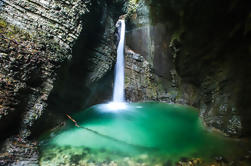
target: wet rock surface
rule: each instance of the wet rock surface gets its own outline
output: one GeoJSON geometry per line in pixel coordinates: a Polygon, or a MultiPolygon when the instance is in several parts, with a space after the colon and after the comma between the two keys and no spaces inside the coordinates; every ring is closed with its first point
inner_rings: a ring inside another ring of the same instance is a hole
{"type": "Polygon", "coordinates": [[[180,83],[180,78],[174,69],[170,71],[170,78],[161,75],[154,69],[154,65],[145,59],[145,57],[135,52],[128,47],[127,46],[125,53],[126,60],[125,75],[125,83],[126,99],[131,102],[148,101],[158,101],[163,102],[184,104],[191,105],[195,106],[198,102],[197,92],[195,88],[191,85],[183,84],[180,83]]]}
{"type": "Polygon", "coordinates": [[[126,63],[125,70],[125,83],[126,99],[129,101],[133,102],[142,101],[153,100],[157,100],[157,96],[158,90],[154,88],[158,85],[151,82],[154,79],[151,70],[151,65],[146,61],[144,57],[134,52],[128,48],[127,47],[125,54],[125,59],[126,63]]]}
{"type": "Polygon", "coordinates": [[[36,142],[28,141],[29,140],[24,140],[20,137],[14,137],[7,139],[3,147],[2,148],[3,153],[0,153],[0,165],[9,165],[20,166],[33,165],[31,166],[39,165],[38,161],[39,155],[37,144],[36,142]]]}
{"type": "MultiPolygon", "coordinates": [[[[52,89],[57,76],[57,72],[64,62],[66,62],[71,56],[71,49],[82,28],[80,18],[84,13],[88,12],[85,1],[68,1],[64,2],[54,1],[0,1],[1,6],[0,21],[0,94],[0,122],[1,142],[0,165],[37,165],[38,158],[38,154],[36,141],[31,141],[32,134],[42,132],[47,125],[36,127],[34,129],[34,124],[44,115],[48,105],[48,97],[52,89]]],[[[57,121],[49,121],[49,125],[55,125],[57,121]]]]}
{"type": "Polygon", "coordinates": [[[56,80],[57,87],[53,90],[49,99],[50,106],[49,110],[57,112],[71,113],[95,104],[110,101],[112,93],[113,77],[114,76],[113,67],[115,61],[116,55],[115,25],[118,18],[121,13],[121,8],[120,1],[113,1],[115,2],[98,0],[93,2],[89,9],[91,12],[83,17],[84,21],[88,23],[85,28],[81,33],[73,48],[71,62],[67,64],[64,70],[62,71],[60,79],[56,80]]]}
{"type": "Polygon", "coordinates": [[[43,1],[32,0],[10,1],[0,1],[0,35],[1,39],[0,44],[0,78],[1,82],[0,87],[0,130],[3,134],[1,138],[1,146],[0,165],[37,165],[38,155],[36,141],[30,145],[33,139],[35,140],[42,132],[61,124],[66,113],[79,109],[85,106],[107,100],[111,93],[112,78],[113,74],[109,74],[112,68],[114,61],[116,48],[114,38],[115,22],[120,14],[121,2],[93,1],[72,0],[68,1],[51,1],[47,0],[43,1]],[[16,144],[17,140],[23,144],[27,144],[27,146],[16,144]]]}
{"type": "Polygon", "coordinates": [[[132,57],[128,56],[126,63],[128,62],[127,66],[131,70],[126,70],[127,84],[128,92],[127,99],[130,101],[158,101],[172,103],[186,104],[198,107],[199,99],[199,95],[198,91],[194,85],[184,82],[177,71],[174,63],[173,54],[174,51],[170,48],[171,38],[171,34],[165,24],[161,23],[152,24],[151,11],[148,2],[142,1],[138,1],[136,4],[136,8],[133,13],[127,17],[128,30],[126,36],[126,43],[131,52],[140,56],[144,59],[144,62],[137,62],[133,56],[132,57]],[[137,66],[141,73],[139,74],[137,70],[134,66],[137,66]],[[144,64],[148,64],[148,69],[144,67],[144,64]],[[137,99],[133,96],[138,95],[137,99]],[[141,83],[136,83],[137,81],[141,83]],[[134,80],[136,81],[129,81],[134,80]]]}
{"type": "Polygon", "coordinates": [[[1,88],[0,86],[1,95],[0,106],[1,104],[0,121],[0,128],[2,135],[2,140],[11,135],[19,135],[13,137],[10,141],[6,141],[4,144],[1,152],[5,154],[7,150],[13,150],[12,154],[7,155],[0,159],[2,163],[10,164],[11,161],[15,162],[20,161],[20,164],[25,165],[27,158],[20,159],[22,155],[26,156],[25,152],[31,148],[27,144],[26,150],[21,150],[17,144],[12,141],[18,138],[24,140],[23,145],[28,142],[27,138],[31,135],[32,127],[35,121],[38,120],[47,106],[47,98],[53,86],[53,82],[56,76],[54,73],[64,59],[62,55],[67,53],[62,51],[64,50],[58,51],[56,55],[52,52],[57,50],[52,47],[58,44],[53,42],[53,46],[49,45],[49,41],[44,41],[37,38],[31,38],[31,35],[9,24],[3,20],[1,20],[0,31],[1,31],[0,54],[1,58],[0,63],[1,68],[0,72],[1,88]],[[12,158],[7,159],[8,156],[12,158]],[[18,155],[16,159],[16,155],[18,155]]]}
{"type": "Polygon", "coordinates": [[[26,0],[15,1],[9,0],[1,0],[1,17],[7,21],[17,26],[22,29],[24,29],[30,33],[37,34],[46,34],[49,38],[53,38],[56,42],[65,47],[69,49],[80,33],[82,29],[81,21],[80,17],[84,14],[88,12],[88,6],[89,1],[73,0],[57,1],[43,0],[45,1],[33,0],[30,1],[26,0]]]}
{"type": "MultiPolygon", "coordinates": [[[[247,78],[250,73],[250,52],[249,45],[250,28],[245,28],[249,23],[248,10],[244,2],[218,2],[214,1],[203,4],[198,1],[194,1],[189,3],[185,0],[175,3],[168,1],[164,2],[160,1],[147,1],[141,0],[136,3],[136,9],[127,19],[128,30],[126,37],[126,44],[134,52],[141,55],[150,64],[151,72],[154,78],[151,82],[159,94],[156,94],[147,83],[141,82],[142,86],[132,82],[130,88],[127,98],[133,101],[140,101],[144,100],[145,91],[150,90],[153,95],[145,100],[154,100],[178,103],[192,105],[200,109],[201,116],[207,126],[218,129],[227,135],[232,136],[239,136],[248,135],[250,130],[250,110],[248,104],[250,100],[250,79],[247,78]],[[133,91],[133,86],[140,87],[141,92],[136,87],[133,91]],[[133,98],[136,93],[137,99],[133,98]]],[[[131,69],[127,71],[129,76],[128,80],[140,77],[133,65],[129,64],[131,69]]],[[[149,73],[143,70],[142,75],[149,73]]],[[[143,78],[147,76],[141,76],[143,78]]]]}

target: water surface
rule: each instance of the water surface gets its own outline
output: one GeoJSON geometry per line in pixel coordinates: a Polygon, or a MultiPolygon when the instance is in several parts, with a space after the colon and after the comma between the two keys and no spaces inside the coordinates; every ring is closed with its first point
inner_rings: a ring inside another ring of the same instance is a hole
{"type": "Polygon", "coordinates": [[[82,127],[76,127],[70,119],[63,128],[56,132],[51,133],[49,137],[45,138],[41,141],[41,165],[53,165],[71,163],[69,164],[83,165],[87,164],[102,165],[114,163],[120,165],[136,165],[145,164],[152,165],[157,164],[174,163],[183,158],[199,158],[205,162],[209,162],[217,156],[223,156],[232,160],[243,152],[242,144],[237,140],[231,140],[217,134],[204,129],[198,115],[198,111],[190,107],[186,107],[178,105],[159,103],[135,103],[127,104],[126,108],[118,110],[111,109],[107,105],[103,104],[97,105],[70,116],[82,127]]]}

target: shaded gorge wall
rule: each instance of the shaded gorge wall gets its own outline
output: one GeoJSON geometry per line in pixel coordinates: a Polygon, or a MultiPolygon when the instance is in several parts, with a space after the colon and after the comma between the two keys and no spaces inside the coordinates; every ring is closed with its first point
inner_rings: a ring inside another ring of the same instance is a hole
{"type": "Polygon", "coordinates": [[[82,21],[84,29],[82,31],[78,39],[73,47],[71,60],[66,62],[58,71],[58,76],[48,100],[48,109],[44,115],[34,126],[34,135],[39,135],[40,133],[35,129],[45,123],[44,128],[47,129],[52,127],[62,122],[66,118],[65,114],[73,113],[92,105],[107,102],[112,99],[114,73],[113,66],[115,62],[116,54],[115,24],[119,16],[123,14],[122,11],[123,2],[98,1],[92,1],[92,3],[89,7],[90,12],[82,17],[82,21]]]}
{"type": "Polygon", "coordinates": [[[43,123],[35,129],[34,125],[45,115],[48,108],[48,97],[54,87],[54,83],[58,76],[58,71],[64,63],[71,59],[71,54],[72,48],[80,33],[83,27],[81,17],[89,12],[88,7],[90,1],[81,0],[63,1],[50,1],[46,0],[42,1],[35,0],[31,1],[25,0],[16,1],[6,0],[0,0],[0,93],[0,129],[1,133],[0,152],[0,165],[38,165],[38,152],[37,141],[32,136],[34,131],[41,134],[43,128],[42,126],[55,121],[55,119],[47,123],[43,123]]]}
{"type": "MultiPolygon", "coordinates": [[[[192,105],[200,109],[200,114],[205,123],[209,126],[223,131],[225,134],[235,136],[246,135],[250,133],[250,111],[248,104],[250,101],[250,70],[250,9],[245,1],[200,1],[196,0],[190,1],[183,0],[177,1],[138,1],[135,12],[128,19],[128,24],[131,26],[127,33],[127,47],[134,52],[134,61],[138,55],[144,59],[137,69],[133,64],[129,64],[127,74],[129,78],[127,83],[128,99],[133,101],[152,100],[171,102],[192,105]],[[137,85],[134,77],[141,69],[145,70],[144,64],[149,63],[149,72],[142,72],[141,81],[148,77],[151,81],[137,85]],[[136,100],[131,93],[137,91],[138,97],[136,100]],[[141,98],[146,94],[152,94],[145,98],[141,98]]],[[[128,57],[130,57],[131,51],[129,51],[128,57]]]]}

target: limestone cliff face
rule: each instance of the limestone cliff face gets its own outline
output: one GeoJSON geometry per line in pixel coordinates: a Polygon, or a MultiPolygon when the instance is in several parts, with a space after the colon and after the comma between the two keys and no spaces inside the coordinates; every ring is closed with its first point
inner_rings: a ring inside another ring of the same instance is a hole
{"type": "Polygon", "coordinates": [[[57,113],[68,113],[79,110],[91,105],[107,101],[111,99],[113,78],[113,72],[112,70],[116,56],[115,31],[115,25],[118,18],[121,14],[121,7],[120,3],[116,2],[98,0],[93,2],[89,9],[91,11],[83,17],[85,28],[81,33],[73,48],[71,63],[65,65],[65,67],[61,72],[60,78],[56,82],[57,86],[52,92],[49,99],[49,112],[53,111],[57,113]]]}
{"type": "MultiPolygon", "coordinates": [[[[72,55],[71,53],[73,45],[77,39],[82,29],[81,17],[88,12],[87,5],[87,1],[79,1],[75,0],[67,1],[53,1],[47,0],[43,1],[31,0],[33,1],[22,0],[18,1],[10,0],[0,0],[0,34],[1,38],[0,43],[0,92],[1,96],[0,101],[0,121],[1,141],[12,135],[2,146],[0,161],[0,165],[20,165],[37,164],[38,153],[36,143],[28,140],[32,133],[33,126],[40,118],[47,109],[48,103],[48,97],[54,86],[58,71],[61,67],[72,55]]],[[[42,128],[36,128],[36,130],[40,130],[42,128]]]]}
{"type": "Polygon", "coordinates": [[[109,74],[113,66],[115,55],[114,25],[119,15],[121,15],[122,1],[84,0],[45,0],[41,1],[35,0],[0,0],[0,34],[1,38],[0,45],[0,128],[1,134],[1,144],[0,165],[38,165],[38,154],[36,138],[46,129],[51,128],[61,123],[64,119],[65,113],[71,113],[92,104],[102,102],[110,98],[113,73],[109,74]]]}
{"type": "Polygon", "coordinates": [[[160,101],[164,102],[186,104],[196,106],[198,105],[198,97],[196,88],[192,85],[183,82],[177,72],[174,62],[173,55],[172,56],[173,51],[170,47],[171,39],[172,35],[169,31],[165,24],[160,22],[153,24],[151,18],[150,8],[145,1],[138,1],[135,7],[136,9],[135,13],[128,17],[128,30],[126,36],[126,43],[130,51],[126,51],[127,63],[126,77],[128,77],[126,84],[128,94],[127,99],[130,101],[160,101]],[[134,56],[130,56],[131,52],[144,60],[144,64],[148,64],[148,68],[143,67],[143,63],[138,63],[134,56]],[[132,92],[136,92],[143,96],[136,99],[132,92]],[[138,83],[130,77],[146,81],[138,83]],[[139,70],[141,74],[137,74],[139,70]]]}
{"type": "Polygon", "coordinates": [[[249,11],[244,2],[220,2],[212,1],[203,4],[198,1],[188,2],[184,0],[176,3],[159,1],[142,1],[135,3],[135,12],[128,17],[127,24],[128,31],[126,37],[127,46],[132,50],[127,52],[127,67],[126,74],[127,80],[126,85],[127,99],[130,101],[140,101],[151,100],[192,105],[200,109],[201,116],[204,121],[209,127],[213,127],[222,131],[227,135],[236,136],[245,135],[249,133],[250,113],[248,106],[250,99],[250,80],[248,76],[250,73],[250,42],[248,38],[250,35],[249,20],[250,22],[249,11]],[[143,67],[145,63],[149,64],[147,68],[143,67]],[[132,51],[135,56],[131,56],[132,51]],[[136,59],[145,59],[140,61],[136,59]],[[149,82],[147,78],[151,78],[149,82]]]}
{"type": "MultiPolygon", "coordinates": [[[[77,38],[81,31],[82,26],[80,17],[85,13],[88,12],[85,1],[29,1],[11,1],[1,1],[0,16],[2,21],[1,30],[2,43],[1,44],[1,62],[2,90],[8,91],[2,95],[7,95],[6,100],[2,103],[3,107],[7,105],[9,100],[8,95],[13,95],[16,104],[7,109],[2,109],[1,119],[4,118],[8,118],[8,114],[15,112],[19,109],[19,114],[22,114],[22,108],[14,108],[20,103],[27,112],[22,116],[26,120],[24,125],[28,125],[31,126],[33,122],[29,121],[29,117],[37,117],[32,120],[37,119],[42,113],[47,104],[45,103],[52,88],[55,77],[55,72],[61,63],[71,57],[71,50],[74,42],[77,38]],[[15,98],[16,95],[19,96],[19,91],[26,91],[26,97],[15,98]]],[[[11,104],[14,102],[9,102],[11,104]]]]}
{"type": "Polygon", "coordinates": [[[22,0],[17,1],[9,0],[1,0],[1,17],[8,22],[13,24],[22,29],[23,29],[32,34],[46,35],[47,37],[52,38],[61,46],[70,49],[74,41],[76,40],[82,29],[82,26],[80,17],[84,14],[88,12],[87,3],[89,1],[75,0],[67,0],[63,1],[51,0],[45,0],[41,1],[37,0],[30,0],[32,1],[22,0]]]}

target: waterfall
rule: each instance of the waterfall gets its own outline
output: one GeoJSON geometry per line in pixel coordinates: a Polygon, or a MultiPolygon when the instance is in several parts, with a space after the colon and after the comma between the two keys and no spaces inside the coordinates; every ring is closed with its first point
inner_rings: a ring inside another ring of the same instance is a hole
{"type": "Polygon", "coordinates": [[[113,93],[113,98],[112,102],[109,103],[104,106],[108,109],[106,110],[112,111],[119,112],[119,110],[123,110],[127,107],[125,102],[124,81],[124,50],[125,32],[125,20],[120,18],[116,25],[119,29],[120,35],[119,42],[117,50],[117,58],[115,68],[115,77],[113,93]]]}
{"type": "Polygon", "coordinates": [[[120,19],[117,24],[118,27],[120,22],[120,39],[119,44],[117,50],[117,59],[115,69],[115,79],[113,93],[113,102],[120,103],[124,102],[125,101],[124,92],[124,50],[125,32],[125,20],[121,19],[120,19]]]}

